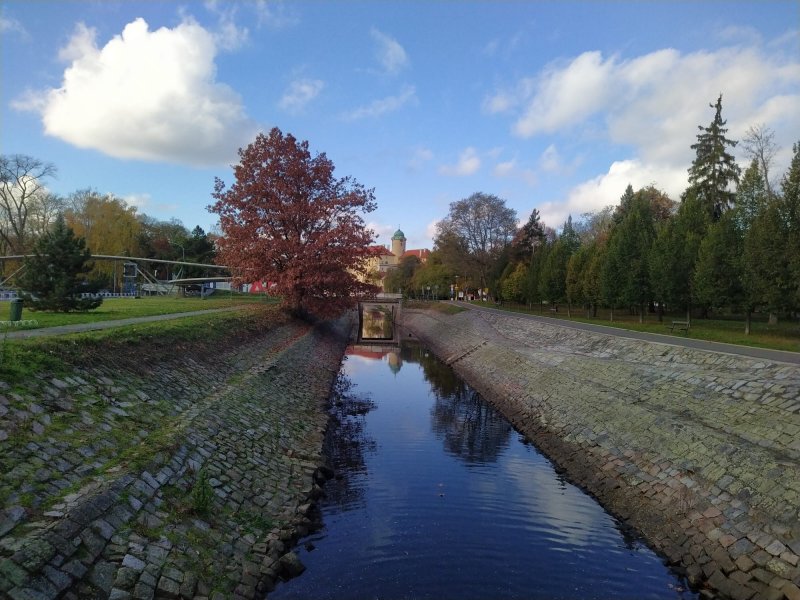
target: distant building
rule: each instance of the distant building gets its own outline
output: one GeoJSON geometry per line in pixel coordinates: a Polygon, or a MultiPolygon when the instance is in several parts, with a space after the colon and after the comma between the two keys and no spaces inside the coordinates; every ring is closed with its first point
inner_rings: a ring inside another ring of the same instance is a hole
{"type": "Polygon", "coordinates": [[[406,244],[407,240],[402,230],[398,229],[391,238],[391,250],[383,246],[373,246],[374,255],[369,261],[369,271],[376,272],[378,277],[381,282],[389,270],[397,267],[403,258],[409,256],[416,256],[422,264],[426,263],[430,254],[430,249],[414,249],[406,250],[406,244]]]}

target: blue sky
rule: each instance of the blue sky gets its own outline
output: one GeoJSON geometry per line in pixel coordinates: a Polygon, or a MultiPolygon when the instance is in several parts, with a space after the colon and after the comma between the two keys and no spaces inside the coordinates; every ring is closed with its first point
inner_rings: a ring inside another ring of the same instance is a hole
{"type": "MultiPolygon", "coordinates": [[[[714,114],[709,106],[721,92],[730,136],[740,140],[750,126],[762,124],[776,131],[778,173],[788,165],[792,143],[800,140],[800,5],[797,1],[603,2],[496,1],[314,2],[5,1],[0,2],[0,100],[0,153],[27,154],[55,164],[59,174],[48,186],[62,195],[88,186],[121,197],[156,219],[179,218],[186,226],[212,228],[216,218],[207,212],[215,176],[230,184],[237,150],[274,126],[309,142],[313,152],[326,152],[341,176],[350,175],[375,191],[379,209],[365,217],[384,245],[398,226],[406,233],[409,248],[431,247],[435,223],[447,215],[449,204],[479,191],[497,195],[516,211],[521,222],[537,207],[546,223],[558,229],[566,218],[616,203],[627,185],[655,185],[677,199],[684,188],[698,125],[708,125],[714,114]]],[[[746,155],[737,147],[736,158],[744,165],[746,155]]]]}

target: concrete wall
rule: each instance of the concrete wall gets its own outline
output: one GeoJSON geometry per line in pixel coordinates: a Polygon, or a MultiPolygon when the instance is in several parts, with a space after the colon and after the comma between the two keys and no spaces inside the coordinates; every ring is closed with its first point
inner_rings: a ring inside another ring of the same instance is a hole
{"type": "Polygon", "coordinates": [[[292,321],[278,324],[246,340],[236,338],[202,356],[193,354],[191,344],[173,349],[171,360],[147,365],[135,356],[111,356],[55,377],[44,373],[22,385],[0,385],[0,599],[113,598],[263,598],[281,572],[300,570],[289,552],[292,541],[309,530],[312,501],[321,492],[313,477],[324,460],[320,453],[328,418],[324,408],[346,344],[349,322],[324,332],[292,321]],[[208,511],[199,512],[194,498],[200,489],[209,493],[208,511]],[[199,485],[200,472],[208,478],[205,486],[199,485]]]}
{"type": "Polygon", "coordinates": [[[464,378],[504,412],[511,421],[574,479],[595,494],[607,508],[640,530],[652,545],[706,593],[733,598],[800,600],[800,367],[787,364],[632,340],[543,324],[505,313],[466,311],[454,315],[405,309],[401,325],[417,335],[464,378]]]}

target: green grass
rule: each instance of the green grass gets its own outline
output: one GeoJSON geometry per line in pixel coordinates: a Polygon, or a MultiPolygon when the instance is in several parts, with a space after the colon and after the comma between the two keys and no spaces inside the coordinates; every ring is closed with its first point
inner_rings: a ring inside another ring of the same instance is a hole
{"type": "MultiPolygon", "coordinates": [[[[693,319],[688,333],[678,331],[670,332],[669,327],[672,320],[685,320],[685,314],[665,315],[660,323],[656,315],[647,315],[641,324],[637,315],[629,315],[628,311],[618,310],[614,311],[614,321],[610,321],[610,311],[606,309],[599,310],[596,318],[586,318],[584,309],[572,309],[572,317],[567,317],[566,305],[560,305],[558,313],[550,311],[548,306],[541,309],[529,309],[523,305],[505,304],[501,307],[491,306],[500,310],[530,314],[546,317],[664,335],[682,337],[777,350],[800,352],[800,323],[787,321],[772,325],[768,324],[765,317],[760,316],[752,321],[750,335],[744,335],[744,320],[735,318],[693,319]]],[[[476,305],[486,307],[487,303],[475,301],[476,305]]]]}
{"type": "Polygon", "coordinates": [[[464,309],[456,305],[443,302],[433,301],[409,300],[408,301],[404,301],[403,306],[410,309],[423,309],[434,310],[446,314],[456,314],[466,309],[464,309]]]}
{"type": "MultiPolygon", "coordinates": [[[[96,309],[81,313],[63,313],[44,311],[34,311],[23,305],[22,320],[36,320],[39,328],[82,323],[86,323],[158,315],[252,304],[276,303],[276,299],[261,295],[233,294],[226,292],[218,292],[204,300],[198,297],[174,297],[156,296],[136,298],[108,298],[96,309]]],[[[9,315],[0,315],[0,319],[6,319],[9,315]]]]}

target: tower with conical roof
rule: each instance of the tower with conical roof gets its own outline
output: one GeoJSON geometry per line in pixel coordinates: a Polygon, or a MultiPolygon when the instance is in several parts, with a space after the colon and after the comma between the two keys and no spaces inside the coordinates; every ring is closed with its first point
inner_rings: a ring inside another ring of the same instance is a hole
{"type": "Polygon", "coordinates": [[[398,264],[400,260],[403,256],[406,250],[406,238],[403,232],[399,228],[392,237],[392,243],[391,250],[395,257],[398,264]]]}

